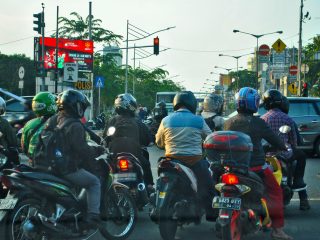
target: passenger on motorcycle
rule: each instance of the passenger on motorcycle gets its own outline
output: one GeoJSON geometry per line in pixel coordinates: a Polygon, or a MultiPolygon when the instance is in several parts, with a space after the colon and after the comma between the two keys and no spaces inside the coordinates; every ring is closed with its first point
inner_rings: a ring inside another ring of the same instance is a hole
{"type": "Polygon", "coordinates": [[[70,152],[70,160],[68,174],[62,176],[76,186],[87,189],[87,200],[88,208],[87,216],[85,220],[89,225],[94,225],[98,223],[100,219],[100,210],[101,186],[99,178],[81,167],[87,161],[92,160],[102,154],[106,150],[101,146],[89,146],[86,140],[86,135],[85,130],[80,120],[84,115],[86,109],[90,104],[86,96],[80,92],[75,90],[67,90],[59,94],[57,101],[58,112],[59,113],[49,119],[48,124],[55,118],[57,119],[57,126],[61,126],[66,121],[72,121],[64,130],[66,139],[68,139],[70,152]]]}
{"type": "Polygon", "coordinates": [[[284,222],[283,203],[283,199],[282,190],[275,178],[272,171],[266,166],[265,158],[265,154],[262,147],[261,140],[264,139],[277,149],[286,150],[284,143],[281,140],[268,126],[261,118],[252,115],[258,110],[260,98],[256,90],[248,87],[245,87],[240,89],[236,96],[236,101],[238,114],[225,122],[224,127],[225,130],[240,131],[250,136],[253,144],[253,151],[250,166],[251,170],[254,171],[263,176],[262,179],[264,182],[266,189],[266,195],[268,208],[272,222],[272,226],[273,230],[271,236],[275,239],[280,239],[288,240],[293,239],[283,231],[284,222]]]}
{"type": "Polygon", "coordinates": [[[282,140],[286,143],[290,144],[292,150],[292,155],[287,157],[288,160],[291,161],[297,160],[297,165],[295,169],[292,189],[299,192],[300,204],[300,210],[309,210],[310,206],[306,189],[306,185],[303,180],[304,176],[305,169],[306,163],[306,157],[305,153],[301,150],[297,148],[297,142],[299,134],[298,129],[296,124],[292,118],[288,116],[289,106],[289,102],[278,90],[272,89],[265,92],[263,96],[264,108],[269,111],[261,117],[261,118],[267,122],[267,123],[276,134],[279,134],[279,126],[286,125],[291,126],[291,131],[287,134],[280,134],[282,140]]]}
{"type": "Polygon", "coordinates": [[[215,220],[215,213],[211,206],[212,200],[214,196],[214,190],[212,178],[208,169],[208,162],[202,157],[202,140],[212,132],[202,117],[195,115],[197,106],[197,102],[193,93],[189,91],[183,91],[176,94],[173,101],[174,113],[164,118],[161,123],[156,136],[156,144],[161,148],[165,148],[165,156],[174,159],[176,159],[182,162],[187,166],[192,169],[198,180],[199,194],[206,212],[206,216],[207,220],[215,220]]]}
{"type": "Polygon", "coordinates": [[[223,129],[224,120],[221,116],[221,115],[223,108],[223,97],[217,94],[208,94],[204,99],[203,106],[203,110],[201,113],[201,115],[205,120],[207,124],[213,132],[214,131],[218,131],[223,129]]]}
{"type": "Polygon", "coordinates": [[[16,135],[13,129],[7,120],[2,117],[1,116],[2,115],[6,112],[6,104],[3,98],[1,97],[0,97],[0,148],[8,154],[8,158],[14,163],[19,163],[19,157],[17,151],[18,142],[17,141],[16,135]]]}
{"type": "Polygon", "coordinates": [[[148,158],[143,155],[142,148],[148,146],[152,141],[151,135],[147,127],[141,120],[136,117],[135,113],[137,109],[137,101],[131,94],[125,93],[117,96],[114,103],[115,110],[117,115],[108,120],[103,134],[104,139],[107,135],[108,127],[114,126],[116,130],[109,143],[110,151],[114,153],[127,152],[131,153],[139,159],[143,169],[144,175],[144,179],[149,191],[153,189],[154,184],[152,175],[150,162],[148,158]]]}
{"type": "MultiPolygon", "coordinates": [[[[36,146],[38,142],[40,132],[41,132],[44,126],[46,121],[57,112],[56,97],[49,92],[40,92],[32,99],[32,111],[36,114],[36,118],[32,119],[26,123],[23,129],[21,141],[21,146],[24,153],[31,159],[36,146]]],[[[32,165],[32,162],[29,163],[32,165]]]]}

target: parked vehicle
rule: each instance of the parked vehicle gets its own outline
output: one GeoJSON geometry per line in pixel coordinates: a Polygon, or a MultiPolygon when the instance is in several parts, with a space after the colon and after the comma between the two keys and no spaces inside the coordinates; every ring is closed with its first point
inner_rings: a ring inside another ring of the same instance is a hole
{"type": "Polygon", "coordinates": [[[166,157],[159,158],[158,171],[159,178],[157,179],[156,192],[151,198],[151,201],[154,207],[150,214],[151,220],[159,224],[159,228],[162,239],[167,240],[171,240],[175,239],[175,235],[178,227],[183,225],[192,223],[199,224],[205,211],[201,206],[200,199],[197,194],[197,180],[191,169],[186,166],[180,161],[166,158],[166,157]]]}
{"type": "Polygon", "coordinates": [[[112,171],[110,154],[106,153],[96,159],[106,175],[106,187],[104,192],[103,202],[105,210],[104,215],[104,221],[100,224],[98,229],[92,229],[88,231],[86,225],[81,221],[85,212],[86,214],[86,194],[84,189],[75,189],[70,183],[63,179],[47,173],[35,171],[28,166],[22,165],[15,169],[9,170],[5,170],[2,178],[2,182],[10,191],[5,199],[0,200],[0,224],[4,227],[5,239],[53,239],[78,238],[87,239],[99,230],[105,239],[112,239],[119,240],[126,239],[134,229],[136,223],[137,215],[134,202],[126,186],[115,181],[112,174],[112,171]]]}
{"type": "MultiPolygon", "coordinates": [[[[298,148],[308,151],[310,151],[320,156],[320,98],[298,97],[287,97],[290,103],[289,116],[297,123],[299,131],[302,137],[303,143],[300,147],[299,145],[298,148]]],[[[263,106],[260,106],[257,114],[261,116],[266,112],[263,106]]],[[[236,111],[225,117],[227,119],[237,114],[236,111]]]]}

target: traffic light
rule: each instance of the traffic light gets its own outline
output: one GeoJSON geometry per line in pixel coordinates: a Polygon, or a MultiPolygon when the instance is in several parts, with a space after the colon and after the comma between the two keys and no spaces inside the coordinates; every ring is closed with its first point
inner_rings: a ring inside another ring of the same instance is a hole
{"type": "Polygon", "coordinates": [[[159,54],[159,38],[157,37],[155,38],[154,39],[154,54],[157,55],[159,54]]]}
{"type": "Polygon", "coordinates": [[[39,77],[45,77],[45,76],[46,72],[45,74],[44,62],[42,61],[35,61],[36,76],[39,77]]]}
{"type": "Polygon", "coordinates": [[[303,84],[302,95],[304,97],[308,97],[308,84],[306,83],[303,84]]]}
{"type": "Polygon", "coordinates": [[[36,20],[33,21],[34,25],[35,24],[37,25],[32,29],[35,31],[39,33],[40,34],[41,34],[41,30],[43,26],[44,28],[44,24],[43,19],[44,21],[43,13],[41,12],[37,14],[33,14],[33,16],[36,20]]]}

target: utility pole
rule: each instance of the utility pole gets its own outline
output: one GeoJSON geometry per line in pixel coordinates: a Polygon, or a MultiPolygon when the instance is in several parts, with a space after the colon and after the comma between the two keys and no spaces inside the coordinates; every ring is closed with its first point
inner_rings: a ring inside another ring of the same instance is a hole
{"type": "Polygon", "coordinates": [[[133,96],[135,93],[135,62],[136,58],[135,60],[136,48],[136,44],[134,44],[134,68],[133,83],[133,96]]]}
{"type": "MultiPolygon", "coordinates": [[[[42,25],[41,29],[42,33],[41,31],[42,37],[42,60],[41,58],[43,65],[43,70],[44,68],[45,54],[44,38],[45,36],[45,30],[44,13],[44,3],[42,3],[42,12],[41,27],[42,25]]],[[[45,76],[46,75],[42,74],[42,84],[40,90],[41,91],[45,91],[45,76]]],[[[44,70],[42,71],[46,72],[44,70]]]]}
{"type": "Polygon", "coordinates": [[[59,39],[58,41],[59,33],[59,29],[58,25],[59,21],[58,22],[59,18],[59,6],[57,6],[57,10],[56,25],[56,55],[55,57],[56,67],[55,71],[56,70],[55,87],[55,93],[59,92],[58,91],[59,72],[58,65],[58,45],[59,39]]]}
{"type": "Polygon", "coordinates": [[[300,11],[299,28],[299,39],[298,56],[298,71],[297,75],[298,87],[298,96],[301,96],[301,69],[302,51],[302,31],[303,13],[303,1],[305,0],[301,0],[300,11]]]}
{"type": "Polygon", "coordinates": [[[125,93],[127,93],[128,89],[128,43],[129,39],[128,41],[129,33],[129,20],[127,20],[127,31],[126,46],[126,65],[125,80],[125,93]]]}
{"type": "MultiPolygon", "coordinates": [[[[91,81],[91,86],[90,101],[91,105],[90,114],[90,119],[94,118],[93,117],[93,86],[94,88],[93,83],[93,73],[91,73],[93,72],[89,73],[89,81],[91,81]]],[[[92,3],[90,0],[89,5],[89,40],[92,40],[92,3]]]]}

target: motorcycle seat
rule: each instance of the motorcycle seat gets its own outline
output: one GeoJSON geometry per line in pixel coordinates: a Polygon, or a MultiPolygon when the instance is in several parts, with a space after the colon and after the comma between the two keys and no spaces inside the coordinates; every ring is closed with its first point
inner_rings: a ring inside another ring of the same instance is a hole
{"type": "Polygon", "coordinates": [[[25,177],[26,177],[30,179],[39,180],[46,180],[61,184],[62,184],[68,187],[72,187],[73,185],[69,182],[61,178],[59,178],[53,175],[47,173],[39,172],[22,172],[24,173],[20,173],[25,177]]]}
{"type": "Polygon", "coordinates": [[[263,182],[260,176],[256,173],[252,171],[248,171],[248,176],[253,179],[259,182],[263,183],[263,182]]]}

